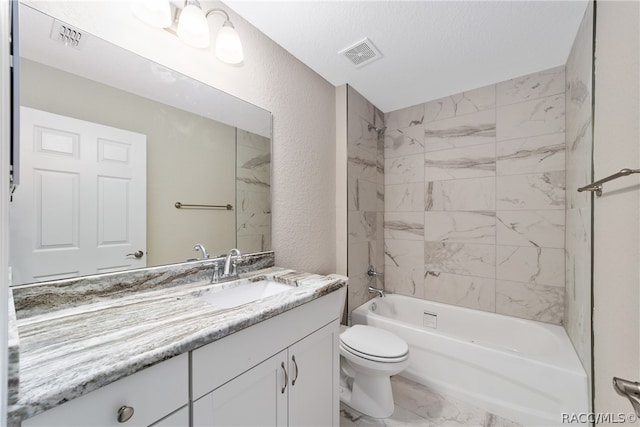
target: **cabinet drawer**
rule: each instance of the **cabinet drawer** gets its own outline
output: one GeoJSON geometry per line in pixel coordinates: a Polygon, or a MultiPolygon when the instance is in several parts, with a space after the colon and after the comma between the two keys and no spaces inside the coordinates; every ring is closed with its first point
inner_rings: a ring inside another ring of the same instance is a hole
{"type": "Polygon", "coordinates": [[[84,427],[97,426],[148,426],[188,403],[188,354],[183,354],[143,370],[26,420],[22,421],[22,427],[52,426],[80,426],[84,427]],[[124,406],[128,406],[134,409],[133,415],[129,420],[123,423],[118,422],[118,410],[124,406]]]}

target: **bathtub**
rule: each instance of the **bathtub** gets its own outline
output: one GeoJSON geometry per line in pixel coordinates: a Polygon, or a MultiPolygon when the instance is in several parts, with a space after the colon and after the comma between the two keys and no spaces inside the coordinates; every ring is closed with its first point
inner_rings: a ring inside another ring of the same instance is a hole
{"type": "Polygon", "coordinates": [[[588,413],[588,390],[586,374],[563,327],[397,295],[388,295],[383,298],[377,297],[352,311],[352,323],[372,325],[395,333],[408,343],[410,350],[410,365],[399,375],[424,385],[437,392],[471,403],[497,415],[510,419],[526,426],[556,426],[562,424],[562,414],[588,413]]]}

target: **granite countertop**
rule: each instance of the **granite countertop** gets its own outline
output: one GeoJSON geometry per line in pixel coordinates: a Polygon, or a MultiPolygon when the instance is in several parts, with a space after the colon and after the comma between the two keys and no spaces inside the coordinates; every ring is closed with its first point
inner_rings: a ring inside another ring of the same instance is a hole
{"type": "Polygon", "coordinates": [[[324,276],[303,273],[276,267],[241,274],[241,280],[213,285],[203,280],[162,289],[133,292],[50,311],[25,311],[22,316],[17,301],[17,327],[19,338],[19,390],[15,403],[9,405],[9,424],[16,423],[162,361],[209,343],[339,289],[346,285],[346,277],[336,275],[324,276]],[[211,291],[252,281],[264,277],[292,285],[291,290],[233,308],[219,308],[201,298],[211,291]]]}

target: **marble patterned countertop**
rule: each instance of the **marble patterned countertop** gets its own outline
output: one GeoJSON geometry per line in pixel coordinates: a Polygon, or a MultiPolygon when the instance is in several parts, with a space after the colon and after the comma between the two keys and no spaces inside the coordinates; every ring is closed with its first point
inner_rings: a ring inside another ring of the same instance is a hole
{"type": "MultiPolygon", "coordinates": [[[[19,337],[19,369],[17,401],[9,406],[9,426],[162,361],[209,343],[339,289],[346,285],[346,277],[337,275],[321,276],[275,267],[242,273],[240,280],[212,285],[205,279],[163,288],[119,293],[116,297],[93,299],[83,304],[75,303],[49,310],[20,309],[19,298],[15,298],[17,313],[17,329],[19,337]],[[232,308],[218,308],[201,297],[222,288],[238,285],[264,277],[292,285],[291,289],[264,299],[232,308]]],[[[38,289],[33,288],[31,299],[38,289]]]]}

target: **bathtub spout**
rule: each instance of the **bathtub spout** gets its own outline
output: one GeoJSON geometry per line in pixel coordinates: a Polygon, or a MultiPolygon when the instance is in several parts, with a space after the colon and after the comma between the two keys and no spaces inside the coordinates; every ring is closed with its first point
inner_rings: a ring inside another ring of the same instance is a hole
{"type": "Polygon", "coordinates": [[[369,286],[368,288],[368,292],[371,293],[377,293],[380,298],[385,297],[385,294],[383,289],[376,288],[372,286],[369,286]]]}

